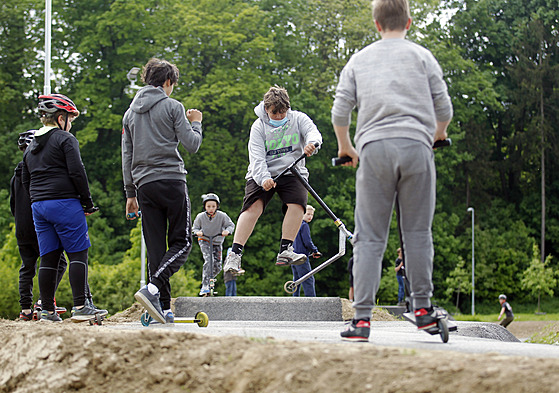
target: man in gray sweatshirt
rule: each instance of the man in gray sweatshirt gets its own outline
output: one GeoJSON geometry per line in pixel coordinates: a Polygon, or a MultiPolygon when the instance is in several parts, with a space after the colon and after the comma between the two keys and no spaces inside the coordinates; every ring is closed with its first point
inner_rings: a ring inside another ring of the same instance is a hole
{"type": "Polygon", "coordinates": [[[190,153],[197,153],[202,141],[202,113],[194,108],[185,112],[185,108],[180,102],[169,97],[180,76],[176,66],[164,60],[152,59],[144,66],[142,78],[146,86],[138,91],[123,119],[122,142],[122,165],[124,184],[127,199],[126,212],[128,219],[135,219],[141,210],[143,232],[147,246],[149,283],[135,294],[135,298],[146,308],[152,318],[162,323],[175,321],[170,307],[171,295],[170,278],[186,261],[192,247],[191,220],[190,203],[187,190],[184,163],[178,149],[179,142],[190,153]]]}
{"type": "Polygon", "coordinates": [[[394,203],[398,202],[407,276],[410,282],[416,320],[419,329],[429,329],[437,324],[430,301],[433,292],[432,277],[433,247],[431,228],[435,205],[436,177],[432,146],[434,141],[446,139],[446,129],[452,117],[452,106],[439,64],[428,50],[405,39],[406,34],[411,24],[408,0],[373,0],[373,13],[376,26],[382,38],[351,57],[341,74],[332,111],[332,121],[338,142],[338,155],[352,157],[351,166],[359,165],[356,180],[355,232],[353,273],[355,318],[341,334],[343,340],[368,341],[370,329],[370,318],[381,276],[383,255],[385,251],[394,203]],[[355,106],[358,110],[354,149],[349,134],[351,112],[355,106]]]}

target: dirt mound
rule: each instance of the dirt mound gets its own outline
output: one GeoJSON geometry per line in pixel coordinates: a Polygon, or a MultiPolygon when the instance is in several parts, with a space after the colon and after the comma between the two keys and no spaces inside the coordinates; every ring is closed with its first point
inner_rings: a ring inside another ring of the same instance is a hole
{"type": "Polygon", "coordinates": [[[3,344],[0,348],[0,392],[53,392],[86,391],[145,392],[153,391],[176,392],[351,392],[371,390],[377,392],[429,392],[446,391],[461,392],[482,391],[486,393],[512,391],[558,392],[559,388],[556,372],[559,367],[559,359],[514,358],[500,355],[474,355],[459,353],[386,348],[367,345],[308,343],[235,337],[217,337],[158,329],[134,330],[117,330],[102,326],[69,323],[53,324],[34,322],[17,322],[0,320],[3,344]]]}
{"type": "MultiPolygon", "coordinates": [[[[386,309],[380,308],[374,308],[372,311],[371,321],[397,321],[398,319],[393,315],[389,313],[386,309]]],[[[352,304],[348,299],[342,298],[342,318],[344,321],[348,321],[352,319],[354,315],[354,309],[352,308],[352,304]]]]}

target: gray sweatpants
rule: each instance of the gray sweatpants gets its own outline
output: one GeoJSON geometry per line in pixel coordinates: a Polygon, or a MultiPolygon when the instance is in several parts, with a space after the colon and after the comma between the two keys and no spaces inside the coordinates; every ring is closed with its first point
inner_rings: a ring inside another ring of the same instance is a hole
{"type": "Polygon", "coordinates": [[[213,250],[211,250],[209,242],[204,240],[199,240],[200,247],[203,257],[204,261],[202,273],[202,288],[209,289],[210,280],[215,278],[219,274],[222,269],[222,244],[213,244],[213,250]],[[213,252],[213,271],[212,268],[212,262],[211,257],[213,252]]]}
{"type": "Polygon", "coordinates": [[[369,318],[375,302],[375,297],[380,283],[383,257],[386,247],[394,204],[397,198],[400,211],[400,222],[404,247],[406,271],[415,308],[429,307],[433,289],[432,280],[433,250],[432,234],[431,230],[436,198],[436,175],[433,151],[425,144],[410,139],[397,138],[371,142],[364,146],[359,157],[360,163],[357,171],[356,184],[355,231],[353,272],[354,280],[354,307],[356,312],[355,319],[369,318]]]}

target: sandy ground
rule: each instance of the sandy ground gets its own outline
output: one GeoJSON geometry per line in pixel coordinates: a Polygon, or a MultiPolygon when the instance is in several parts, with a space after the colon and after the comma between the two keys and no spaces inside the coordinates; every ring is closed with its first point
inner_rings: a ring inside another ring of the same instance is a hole
{"type": "MultiPolygon", "coordinates": [[[[76,391],[129,392],[322,392],[475,392],[559,392],[559,359],[541,359],[505,356],[494,354],[477,355],[449,352],[386,348],[357,344],[300,343],[274,340],[207,336],[200,333],[189,333],[160,330],[118,330],[67,321],[57,324],[0,320],[0,392],[71,392],[76,391]]],[[[136,306],[108,319],[104,325],[138,320],[141,310],[136,306]]],[[[526,336],[538,323],[512,323],[510,331],[526,336]]],[[[387,320],[386,314],[379,312],[375,319],[387,320]]]]}

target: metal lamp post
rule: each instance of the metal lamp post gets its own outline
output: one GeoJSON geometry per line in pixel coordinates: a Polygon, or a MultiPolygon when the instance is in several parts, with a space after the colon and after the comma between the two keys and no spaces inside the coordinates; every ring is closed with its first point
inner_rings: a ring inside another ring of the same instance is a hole
{"type": "Polygon", "coordinates": [[[50,79],[51,61],[51,36],[52,0],[46,0],[45,5],[45,58],[44,81],[44,87],[43,94],[47,95],[51,93],[50,79]]]}
{"type": "Polygon", "coordinates": [[[471,314],[474,315],[475,313],[475,256],[474,235],[474,208],[470,207],[466,211],[471,212],[472,230],[472,297],[471,314]]]}

